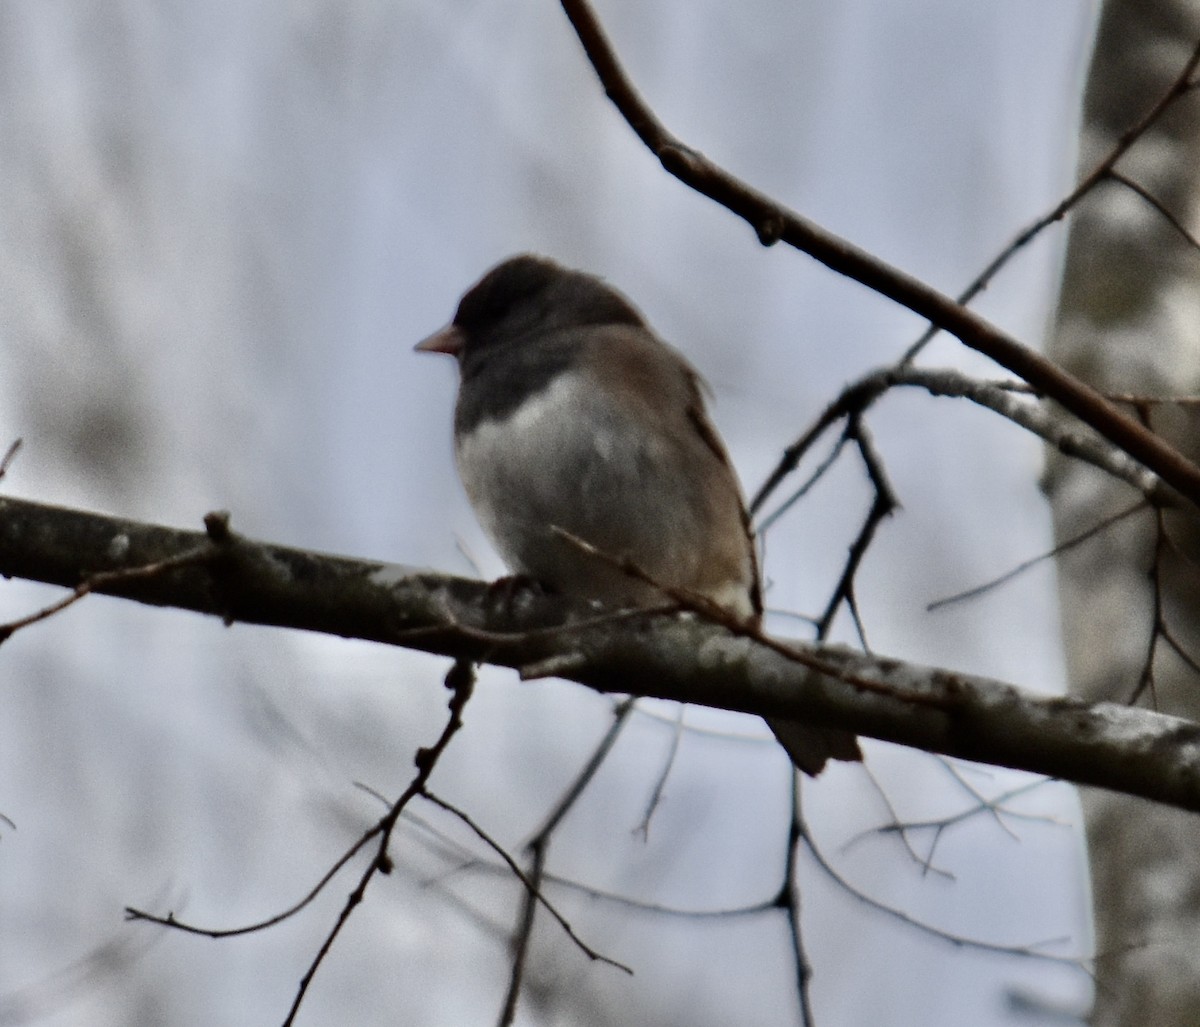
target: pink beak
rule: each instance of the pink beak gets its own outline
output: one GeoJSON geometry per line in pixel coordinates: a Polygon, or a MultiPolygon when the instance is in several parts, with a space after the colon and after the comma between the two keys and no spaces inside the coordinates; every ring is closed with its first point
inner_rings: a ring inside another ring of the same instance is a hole
{"type": "Polygon", "coordinates": [[[460,354],[465,340],[462,330],[456,325],[450,324],[429,336],[417,344],[414,348],[416,352],[428,352],[445,354],[457,358],[460,354]]]}

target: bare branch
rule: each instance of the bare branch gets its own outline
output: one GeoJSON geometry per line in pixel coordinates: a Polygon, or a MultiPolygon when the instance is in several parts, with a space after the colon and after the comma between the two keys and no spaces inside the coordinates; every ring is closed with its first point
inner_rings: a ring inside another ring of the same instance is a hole
{"type": "Polygon", "coordinates": [[[547,910],[576,946],[591,960],[605,963],[630,975],[634,972],[629,966],[602,954],[583,942],[566,919],[525,874],[504,848],[465,811],[426,790],[421,793],[421,797],[456,817],[501,858],[526,889],[528,894],[547,910]]]}
{"type": "Polygon", "coordinates": [[[522,987],[537,905],[536,899],[545,878],[545,865],[553,835],[563,818],[574,807],[593,780],[627,724],[635,702],[630,697],[615,707],[613,721],[574,779],[565,790],[541,827],[526,845],[532,856],[527,879],[528,885],[513,942],[514,956],[509,985],[499,1021],[500,1027],[508,1027],[514,1020],[522,987]]]}
{"type": "Polygon", "coordinates": [[[442,754],[462,726],[463,711],[473,692],[475,680],[473,668],[466,661],[457,661],[446,674],[445,683],[451,694],[448,719],[441,733],[432,746],[418,750],[414,762],[417,772],[408,786],[378,825],[379,844],[377,852],[346,901],[338,917],[300,981],[294,1000],[282,1027],[290,1027],[319,968],[353,912],[361,902],[372,879],[379,873],[390,873],[393,864],[387,850],[396,825],[405,808],[414,797],[424,792],[430,776],[442,754]]]}
{"type": "Polygon", "coordinates": [[[0,481],[4,478],[20,450],[23,444],[23,440],[18,437],[13,441],[0,459],[0,481]]]}
{"type": "Polygon", "coordinates": [[[791,811],[785,855],[784,881],[776,903],[784,909],[788,923],[792,957],[800,1007],[800,1020],[802,1027],[815,1027],[816,1022],[811,1001],[812,966],[808,958],[803,936],[802,905],[799,877],[799,861],[800,843],[803,836],[802,785],[799,775],[792,773],[791,811]]]}
{"type": "MultiPolygon", "coordinates": [[[[627,122],[668,172],[748,222],[765,246],[782,241],[927,319],[1036,387],[1155,473],[1194,503],[1200,506],[1200,469],[1172,446],[1119,409],[1096,390],[970,310],[912,276],[826,230],[746,184],[671,134],[648,106],[625,73],[606,34],[586,0],[561,0],[562,6],[606,92],[627,122]]],[[[1200,61],[1200,48],[1192,61],[1200,61]]]]}
{"type": "Polygon", "coordinates": [[[641,822],[635,827],[633,833],[640,836],[644,841],[648,841],[650,824],[662,800],[667,782],[675,763],[684,732],[684,723],[685,707],[681,705],[676,708],[676,713],[672,723],[671,738],[663,765],[652,787],[641,822]]]}
{"type": "MultiPolygon", "coordinates": [[[[534,594],[523,595],[507,609],[496,609],[483,583],[229,537],[215,558],[180,566],[160,575],[109,579],[99,591],[157,605],[171,605],[236,621],[320,631],[517,668],[567,654],[573,657],[568,678],[604,693],[641,695],[835,727],[917,748],[1103,787],[1200,811],[1200,727],[1181,719],[1111,704],[1029,694],[1003,682],[866,655],[835,646],[814,645],[737,632],[692,613],[596,617],[593,604],[534,594]]],[[[191,552],[207,542],[204,535],[0,497],[0,574],[72,586],[90,573],[137,567],[191,552]]]]}
{"type": "MultiPolygon", "coordinates": [[[[1037,436],[1067,456],[1084,461],[1135,488],[1157,506],[1179,506],[1176,493],[1159,478],[1095,432],[1031,396],[1032,390],[1027,384],[1015,381],[981,381],[952,368],[923,368],[895,365],[874,370],[845,388],[796,442],[788,447],[750,505],[756,513],[779,486],[791,474],[822,435],[840,421],[864,414],[873,404],[894,387],[921,388],[933,396],[966,399],[1001,416],[1037,436]]],[[[770,526],[827,471],[846,441],[843,435],[832,452],[802,487],[763,521],[763,529],[770,526]]],[[[1186,405],[1193,401],[1188,397],[1174,397],[1156,402],[1186,405]]],[[[1140,397],[1110,396],[1113,401],[1137,405],[1140,397]]]]}
{"type": "Polygon", "coordinates": [[[850,547],[843,572],[835,587],[824,612],[817,620],[817,638],[822,640],[829,635],[838,608],[844,602],[851,608],[863,644],[866,649],[865,630],[858,615],[854,595],[855,578],[880,523],[892,514],[900,505],[883,465],[882,458],[875,448],[871,435],[861,414],[854,414],[849,417],[844,437],[855,442],[874,491],[874,498],[859,533],[850,547]]]}
{"type": "Polygon", "coordinates": [[[380,821],[365,832],[323,875],[316,885],[300,900],[290,907],[267,919],[248,925],[225,929],[202,928],[177,919],[172,912],[160,917],[127,906],[125,919],[145,921],[185,932],[219,938],[247,934],[270,928],[294,916],[311,903],[346,865],[374,838],[379,838],[376,854],[362,874],[301,980],[292,1005],[284,1021],[284,1027],[292,1024],[316,973],[340,932],[364,897],[367,886],[376,874],[390,872],[392,865],[387,850],[397,822],[413,796],[425,794],[425,786],[439,758],[462,725],[462,712],[473,691],[474,673],[469,665],[457,661],[446,675],[446,684],[452,693],[449,705],[449,718],[432,747],[419,749],[414,760],[417,770],[413,780],[380,821]]]}
{"type": "Polygon", "coordinates": [[[1200,242],[1174,213],[1169,210],[1163,203],[1146,188],[1122,173],[1113,170],[1108,173],[1111,180],[1124,186],[1143,199],[1157,211],[1193,249],[1200,251],[1200,242]]]}
{"type": "Polygon", "coordinates": [[[1023,561],[1004,573],[981,584],[931,602],[926,605],[926,611],[930,612],[977,597],[1000,587],[1041,563],[1058,557],[1100,534],[1109,528],[1135,514],[1150,509],[1144,501],[1138,501],[1132,505],[1103,518],[1095,524],[1048,550],[1023,561]]]}
{"type": "Polygon", "coordinates": [[[844,891],[865,905],[923,933],[957,946],[966,946],[983,951],[1048,961],[1085,969],[1083,958],[1054,955],[1040,950],[1052,944],[1060,944],[1068,939],[1050,939],[1028,944],[1002,944],[961,935],[935,927],[873,897],[853,885],[834,868],[817,844],[805,821],[799,820],[800,835],[817,866],[844,891]]]}
{"type": "MultiPolygon", "coordinates": [[[[1071,192],[1050,211],[1020,231],[956,299],[961,304],[968,304],[983,291],[1016,254],[1052,225],[1060,221],[1087,195],[1107,178],[1121,178],[1113,169],[1120,158],[1157,123],[1170,108],[1194,87],[1191,77],[1200,63],[1200,44],[1198,44],[1176,78],[1140,119],[1123,133],[1109,152],[1078,184],[1071,192]]],[[[937,333],[937,325],[932,325],[904,355],[901,363],[910,363],[937,333]]]]}

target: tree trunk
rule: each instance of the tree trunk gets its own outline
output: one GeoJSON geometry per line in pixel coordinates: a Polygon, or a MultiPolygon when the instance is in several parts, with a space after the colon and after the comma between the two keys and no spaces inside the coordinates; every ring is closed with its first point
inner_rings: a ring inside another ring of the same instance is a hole
{"type": "MultiPolygon", "coordinates": [[[[1103,182],[1073,215],[1060,307],[1049,355],[1104,391],[1166,397],[1200,392],[1200,252],[1143,196],[1121,180],[1103,182]]],[[[1083,796],[1093,884],[1097,940],[1097,988],[1092,1024],[1195,1027],[1200,1017],[1200,818],[1112,793],[1086,790],[1083,796]]],[[[1200,651],[1200,567],[1195,516],[1165,517],[1165,537],[1154,514],[1146,513],[1065,554],[1058,563],[1071,686],[1083,698],[1128,700],[1145,684],[1138,701],[1168,712],[1200,720],[1200,676],[1172,651],[1167,634],[1194,658],[1200,651]]],[[[1200,7],[1191,0],[1109,0],[1103,12],[1085,96],[1081,166],[1085,173],[1110,152],[1120,135],[1139,120],[1179,73],[1200,34],[1200,7]]],[[[1118,162],[1117,171],[1153,196],[1194,234],[1200,193],[1200,109],[1194,96],[1182,99],[1118,162]]],[[[1130,489],[1052,452],[1046,482],[1060,542],[1133,501],[1130,489]]],[[[1200,415],[1195,407],[1158,403],[1140,408],[1152,426],[1195,460],[1200,442],[1200,415]]]]}

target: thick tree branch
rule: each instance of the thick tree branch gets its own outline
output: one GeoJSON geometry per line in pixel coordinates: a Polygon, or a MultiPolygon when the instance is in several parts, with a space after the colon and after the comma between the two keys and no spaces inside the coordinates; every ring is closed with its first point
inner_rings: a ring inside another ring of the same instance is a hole
{"type": "Polygon", "coordinates": [[[1185,720],[1107,703],[1090,704],[1069,698],[1034,696],[999,681],[873,657],[839,647],[758,641],[692,615],[599,615],[585,604],[529,592],[498,604],[487,584],[384,563],[356,560],[250,541],[236,536],[183,531],[0,497],[0,574],[72,587],[103,571],[95,591],[250,623],[289,627],[364,639],[539,673],[550,672],[604,692],[643,695],[777,717],[795,717],[930,751],[1036,772],[1200,811],[1200,727],[1185,720]],[[212,556],[167,564],[159,575],[139,570],[208,546],[212,556]]]}

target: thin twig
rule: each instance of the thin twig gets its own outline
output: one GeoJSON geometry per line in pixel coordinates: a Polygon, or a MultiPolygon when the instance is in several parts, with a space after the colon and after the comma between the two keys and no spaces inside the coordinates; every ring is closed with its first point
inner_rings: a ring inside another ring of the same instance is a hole
{"type": "Polygon", "coordinates": [[[1148,573],[1151,600],[1150,629],[1145,658],[1136,686],[1127,701],[1131,705],[1136,705],[1144,694],[1149,693],[1152,709],[1158,710],[1158,700],[1155,671],[1158,647],[1165,618],[1162,574],[1164,550],[1169,546],[1163,510],[1155,510],[1156,527],[1154,551],[1148,573]]]}
{"type": "Polygon", "coordinates": [[[674,766],[684,732],[684,723],[685,707],[681,704],[677,707],[673,725],[670,743],[660,771],[653,786],[641,821],[634,830],[635,834],[641,836],[644,841],[648,841],[650,824],[663,798],[667,781],[674,766]]]}
{"type": "Polygon", "coordinates": [[[473,691],[475,679],[474,669],[468,662],[456,661],[447,674],[445,683],[452,693],[449,703],[449,717],[439,737],[432,747],[418,750],[415,761],[417,772],[412,781],[379,825],[379,844],[377,852],[344,905],[337,919],[300,982],[295,998],[282,1027],[292,1026],[312,980],[353,911],[363,899],[368,885],[378,872],[390,872],[392,866],[387,849],[397,821],[410,800],[423,791],[438,760],[462,725],[462,713],[473,691]]]}
{"type": "MultiPolygon", "coordinates": [[[[810,476],[783,501],[779,506],[763,519],[757,527],[756,534],[761,537],[765,535],[778,520],[783,516],[819,482],[837,461],[847,441],[846,433],[841,434],[830,452],[810,476]]],[[[801,456],[804,450],[799,450],[801,456]]]]}
{"type": "MultiPolygon", "coordinates": [[[[922,867],[923,873],[933,873],[947,880],[954,881],[956,876],[949,871],[932,864],[932,851],[926,856],[922,856],[918,853],[905,828],[899,814],[886,790],[870,766],[866,766],[865,770],[875,793],[883,804],[890,818],[890,824],[901,825],[896,832],[910,859],[922,867]]],[[[861,832],[843,844],[841,851],[845,852],[866,838],[882,832],[884,828],[871,828],[861,832]]]]}
{"type": "MultiPolygon", "coordinates": [[[[711,920],[734,919],[757,915],[777,909],[778,903],[776,896],[743,906],[708,909],[685,908],[635,899],[623,894],[598,888],[547,871],[543,876],[543,883],[574,892],[590,899],[642,912],[683,920],[711,920]]],[[[425,842],[429,847],[444,858],[458,860],[456,872],[469,871],[509,876],[508,866],[481,858],[424,819],[406,810],[403,819],[432,838],[434,842],[425,842]]]]}
{"type": "Polygon", "coordinates": [[[376,854],[365,870],[301,980],[296,996],[284,1022],[284,1027],[292,1024],[317,971],[352,912],[361,901],[372,878],[379,872],[390,872],[391,865],[387,850],[395,825],[408,803],[415,795],[422,794],[429,777],[442,753],[462,725],[462,713],[474,687],[474,671],[468,663],[456,662],[447,674],[446,685],[452,691],[447,722],[433,747],[418,750],[415,760],[417,772],[413,780],[380,821],[365,832],[322,876],[315,886],[295,904],[269,918],[252,924],[226,929],[203,928],[177,919],[172,912],[160,917],[131,907],[125,909],[126,919],[151,922],[185,932],[216,938],[232,937],[260,931],[276,925],[294,916],[310,904],[345,866],[374,838],[380,839],[376,854]]]}
{"type": "Polygon", "coordinates": [[[7,473],[23,444],[23,439],[18,436],[9,446],[0,461],[0,480],[2,480],[7,473]]]}
{"type": "Polygon", "coordinates": [[[816,1022],[811,1000],[812,966],[807,954],[803,936],[802,909],[799,876],[799,849],[803,820],[801,809],[802,797],[802,785],[800,775],[792,772],[791,811],[785,854],[784,881],[775,904],[782,906],[787,917],[793,965],[802,1027],[815,1027],[816,1022]]]}
{"type": "Polygon", "coordinates": [[[177,569],[208,561],[214,557],[216,550],[212,545],[206,544],[196,549],[161,560],[139,566],[95,573],[88,576],[82,581],[65,597],[22,618],[0,625],[0,645],[17,631],[54,616],[78,602],[93,592],[109,588],[126,582],[141,581],[157,577],[177,569]]]}
{"type": "Polygon", "coordinates": [[[1055,938],[1025,945],[1005,945],[954,933],[931,925],[869,895],[854,886],[835,869],[817,844],[806,822],[802,819],[799,825],[799,833],[809,853],[818,867],[843,891],[865,905],[921,932],[956,946],[966,947],[982,951],[1041,960],[1072,967],[1088,972],[1082,959],[1055,955],[1038,950],[1052,944],[1063,944],[1067,938],[1055,938]]]}
{"type": "Polygon", "coordinates": [[[1195,674],[1200,675],[1200,661],[1188,652],[1181,641],[1177,638],[1167,624],[1163,623],[1159,628],[1164,641],[1176,654],[1195,674]]]}
{"type": "MultiPolygon", "coordinates": [[[[824,612],[818,619],[817,639],[822,640],[828,637],[838,608],[843,602],[852,600],[855,577],[881,523],[898,508],[899,502],[885,470],[882,459],[874,446],[871,434],[860,414],[850,415],[844,437],[855,442],[874,491],[874,498],[863,524],[850,548],[844,569],[831,595],[824,612]]],[[[865,642],[865,632],[859,620],[859,631],[865,642]]]]}
{"type": "Polygon", "coordinates": [[[951,879],[954,875],[933,866],[932,862],[941,840],[951,828],[974,819],[981,814],[989,814],[1006,834],[1016,842],[1020,836],[1004,821],[1003,816],[1030,821],[1053,822],[1052,818],[1036,814],[1027,814],[1004,808],[1004,804],[1046,784],[1050,779],[1040,778],[1008,790],[998,796],[989,799],[972,790],[974,801],[970,807],[947,816],[922,820],[901,820],[892,809],[892,821],[863,831],[843,844],[842,851],[847,851],[866,838],[879,834],[895,834],[902,838],[909,853],[925,872],[933,871],[951,879]],[[907,835],[919,831],[933,831],[933,837],[926,857],[917,854],[907,835]]]}
{"type": "MultiPolygon", "coordinates": [[[[1123,133],[1109,152],[1077,185],[1073,190],[1050,211],[1020,231],[957,298],[959,304],[967,305],[981,293],[1016,254],[1050,226],[1060,221],[1105,178],[1116,177],[1113,169],[1118,160],[1167,112],[1174,103],[1189,92],[1193,86],[1190,78],[1200,63],[1200,44],[1198,44],[1178,76],[1140,119],[1123,133]]],[[[939,327],[933,323],[904,355],[900,363],[911,363],[919,353],[938,333],[939,327]]]]}
{"type": "Polygon", "coordinates": [[[459,819],[501,858],[526,889],[528,894],[547,910],[568,936],[589,959],[610,965],[632,976],[634,971],[629,966],[600,953],[588,945],[579,937],[566,919],[525,874],[505,849],[465,811],[428,791],[422,790],[421,797],[459,819]]]}
{"type": "Polygon", "coordinates": [[[557,802],[544,822],[527,845],[531,855],[531,862],[525,878],[529,881],[513,939],[513,960],[508,987],[498,1022],[501,1027],[509,1027],[515,1019],[531,942],[537,903],[534,897],[540,890],[545,877],[545,864],[552,836],[562,819],[570,811],[596,775],[624,728],[634,707],[634,698],[626,698],[615,709],[612,723],[582,768],[557,802]]]}
{"type": "Polygon", "coordinates": [[[927,604],[926,611],[931,612],[980,596],[998,588],[1044,562],[1058,557],[1097,536],[1116,524],[1137,513],[1150,509],[1146,501],[1140,500],[1130,506],[1106,517],[1067,540],[1040,554],[1021,562],[1006,572],[976,586],[933,601],[927,604]]]}
{"type": "MultiPolygon", "coordinates": [[[[844,389],[835,400],[824,409],[813,424],[797,441],[786,448],[777,465],[751,500],[749,507],[751,514],[757,514],[782,481],[798,467],[803,458],[820,437],[831,427],[854,413],[863,413],[891,387],[891,367],[870,373],[844,389]]],[[[843,435],[834,449],[837,454],[845,440],[843,435]]],[[[773,513],[768,521],[774,520],[777,516],[773,513]]]]}
{"type": "MultiPolygon", "coordinates": [[[[936,397],[962,398],[988,409],[1038,437],[1067,456],[1084,461],[1140,491],[1158,506],[1177,505],[1176,494],[1157,477],[1104,439],[1053,409],[1049,404],[1029,400],[1030,388],[1026,383],[1011,381],[980,381],[956,369],[889,366],[872,371],[850,385],[820,414],[812,426],[782,454],[777,464],[755,496],[750,508],[757,512],[786,477],[791,474],[821,435],[839,421],[863,414],[883,396],[896,387],[917,387],[936,397]]],[[[1109,399],[1136,405],[1141,398],[1116,394],[1109,399]]],[[[1157,402],[1187,404],[1192,397],[1170,397],[1157,402]]],[[[776,520],[778,512],[770,514],[770,521],[776,520]]]]}
{"type": "Polygon", "coordinates": [[[849,672],[843,667],[797,648],[787,642],[764,633],[760,625],[743,619],[701,594],[667,585],[651,576],[633,561],[610,554],[557,526],[551,526],[551,531],[586,554],[656,589],[677,604],[677,609],[696,614],[721,626],[733,634],[753,639],[788,659],[818,673],[833,676],[861,690],[920,706],[943,707],[956,704],[954,700],[917,691],[899,690],[873,678],[849,672]]]}
{"type": "Polygon", "coordinates": [[[1111,169],[1108,174],[1109,179],[1124,186],[1136,194],[1153,207],[1192,248],[1200,251],[1200,240],[1159,200],[1143,186],[1121,173],[1111,169]]]}

